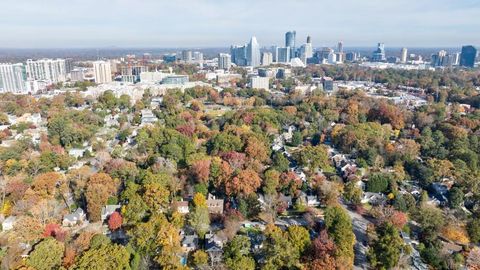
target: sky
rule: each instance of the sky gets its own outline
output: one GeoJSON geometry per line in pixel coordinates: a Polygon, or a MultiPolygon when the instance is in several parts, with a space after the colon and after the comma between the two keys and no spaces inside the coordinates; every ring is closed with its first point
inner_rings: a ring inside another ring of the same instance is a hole
{"type": "Polygon", "coordinates": [[[384,42],[387,47],[459,47],[463,44],[480,45],[480,0],[339,0],[333,1],[315,0],[98,0],[1,0],[0,17],[0,48],[92,48],[115,47],[157,47],[161,48],[184,47],[200,48],[209,47],[226,47],[232,44],[242,44],[248,41],[251,36],[256,36],[261,46],[284,45],[284,33],[289,30],[297,30],[297,44],[305,43],[307,34],[311,36],[315,47],[335,45],[338,41],[343,41],[345,47],[360,46],[374,46],[378,42],[384,42]]]}

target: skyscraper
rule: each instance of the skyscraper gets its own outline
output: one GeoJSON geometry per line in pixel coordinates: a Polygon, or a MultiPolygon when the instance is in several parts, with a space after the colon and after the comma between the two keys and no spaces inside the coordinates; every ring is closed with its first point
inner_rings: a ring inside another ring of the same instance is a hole
{"type": "Polygon", "coordinates": [[[247,64],[247,46],[245,45],[243,46],[231,46],[231,50],[230,48],[231,54],[231,62],[239,66],[246,66],[247,64]]]}
{"type": "Polygon", "coordinates": [[[260,66],[261,62],[260,53],[260,47],[257,41],[255,36],[253,36],[250,41],[247,47],[247,65],[254,67],[260,66]]]}
{"type": "Polygon", "coordinates": [[[290,57],[293,58],[295,57],[295,53],[296,49],[295,45],[296,35],[296,31],[290,31],[285,34],[285,47],[290,47],[290,57]]]}
{"type": "Polygon", "coordinates": [[[290,55],[290,51],[291,53],[290,47],[278,47],[276,50],[276,62],[279,63],[289,63],[291,58],[290,55]]]}
{"type": "Polygon", "coordinates": [[[448,59],[447,58],[447,52],[444,50],[442,50],[437,53],[432,55],[431,58],[431,66],[434,67],[439,67],[446,66],[447,64],[448,59]]]}
{"type": "Polygon", "coordinates": [[[384,43],[378,43],[377,48],[373,53],[372,56],[372,61],[375,62],[382,62],[386,61],[385,48],[384,43]]]}
{"type": "Polygon", "coordinates": [[[26,74],[24,65],[22,63],[12,64],[6,63],[8,64],[0,64],[0,93],[9,92],[14,93],[23,94],[27,91],[26,86],[26,74]]]}
{"type": "Polygon", "coordinates": [[[311,42],[311,38],[309,35],[307,38],[307,43],[303,45],[302,46],[300,49],[300,58],[304,64],[307,64],[307,60],[312,57],[313,57],[313,47],[311,42]]]}
{"type": "Polygon", "coordinates": [[[401,63],[405,63],[407,62],[407,58],[408,52],[407,48],[402,48],[401,51],[401,55],[400,59],[401,63]]]}
{"type": "Polygon", "coordinates": [[[188,50],[183,50],[182,53],[182,60],[186,62],[187,63],[188,63],[192,62],[193,58],[192,53],[192,51],[188,50]]]}
{"type": "Polygon", "coordinates": [[[460,65],[464,67],[468,67],[473,68],[475,64],[475,60],[477,55],[477,49],[471,45],[466,45],[462,47],[462,49],[460,57],[460,65]]]}
{"type": "Polygon", "coordinates": [[[341,41],[339,42],[338,43],[338,47],[337,48],[339,53],[343,53],[343,42],[341,41]]]}
{"type": "Polygon", "coordinates": [[[110,62],[104,61],[94,61],[93,64],[95,78],[95,82],[98,83],[107,83],[112,81],[111,67],[110,62]]]}
{"type": "Polygon", "coordinates": [[[199,63],[201,63],[199,64],[203,63],[204,59],[203,53],[201,52],[195,51],[197,52],[193,52],[193,60],[194,60],[199,63]]]}
{"type": "Polygon", "coordinates": [[[71,58],[66,58],[65,61],[65,65],[66,73],[70,73],[73,68],[73,59],[71,58]]]}
{"type": "Polygon", "coordinates": [[[231,63],[231,56],[230,54],[220,53],[218,59],[218,65],[219,69],[223,69],[226,70],[230,69],[231,63]]]}

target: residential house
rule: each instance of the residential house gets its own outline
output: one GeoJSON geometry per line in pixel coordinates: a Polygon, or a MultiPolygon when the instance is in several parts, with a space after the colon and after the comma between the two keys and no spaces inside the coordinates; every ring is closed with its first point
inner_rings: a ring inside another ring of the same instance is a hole
{"type": "Polygon", "coordinates": [[[432,183],[429,190],[433,200],[437,202],[437,200],[440,205],[446,205],[448,202],[448,188],[445,184],[436,182],[437,183],[432,183]]]}
{"type": "Polygon", "coordinates": [[[306,198],[307,206],[312,207],[316,207],[320,206],[320,201],[319,201],[317,196],[315,195],[310,195],[306,196],[306,198]]]}
{"type": "Polygon", "coordinates": [[[105,223],[110,215],[117,211],[119,211],[121,207],[121,205],[105,205],[102,209],[101,213],[101,217],[102,223],[105,223]]]}
{"type": "Polygon", "coordinates": [[[216,199],[215,195],[209,194],[208,193],[208,197],[206,201],[207,207],[210,214],[221,214],[223,213],[224,205],[224,200],[222,199],[216,199]]]}
{"type": "Polygon", "coordinates": [[[152,111],[148,109],[145,109],[141,110],[141,126],[149,124],[152,124],[158,121],[158,118],[154,115],[152,111]]]}
{"type": "Polygon", "coordinates": [[[181,244],[184,252],[187,253],[189,253],[197,249],[198,247],[198,236],[197,234],[194,234],[190,235],[184,235],[183,239],[181,240],[181,244]]]}
{"type": "Polygon", "coordinates": [[[70,227],[83,224],[84,223],[86,219],[86,215],[82,208],[77,208],[74,212],[69,214],[65,215],[63,219],[62,224],[65,227],[70,227]]]}
{"type": "Polygon", "coordinates": [[[372,205],[379,205],[383,204],[386,200],[386,196],[385,195],[381,193],[365,192],[364,191],[361,201],[361,203],[368,203],[372,205]]]}
{"type": "Polygon", "coordinates": [[[89,151],[91,153],[93,151],[92,146],[86,146],[88,147],[78,148],[72,148],[68,151],[69,155],[78,159],[79,158],[83,157],[86,152],[89,151]]]}
{"type": "Polygon", "coordinates": [[[176,211],[181,214],[188,214],[189,212],[189,202],[187,201],[176,201],[178,202],[174,202],[174,206],[173,206],[176,211]]]}
{"type": "Polygon", "coordinates": [[[287,196],[282,193],[280,193],[278,200],[282,202],[288,207],[286,208],[290,208],[292,205],[292,196],[287,196]]]}
{"type": "Polygon", "coordinates": [[[211,266],[213,266],[221,262],[222,262],[223,254],[222,243],[217,240],[215,236],[215,235],[209,233],[209,234],[205,235],[206,243],[205,247],[205,251],[209,256],[211,266]]]}

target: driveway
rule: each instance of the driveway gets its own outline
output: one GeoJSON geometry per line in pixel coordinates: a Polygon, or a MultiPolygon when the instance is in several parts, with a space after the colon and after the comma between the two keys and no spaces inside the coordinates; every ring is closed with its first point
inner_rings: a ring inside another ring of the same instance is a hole
{"type": "Polygon", "coordinates": [[[364,245],[364,243],[366,244],[368,239],[366,232],[367,226],[370,222],[361,215],[352,210],[348,208],[345,204],[341,203],[341,204],[348,213],[351,219],[352,219],[353,231],[356,237],[356,242],[354,248],[355,255],[354,262],[354,269],[368,269],[368,265],[367,254],[368,246],[364,245]]]}

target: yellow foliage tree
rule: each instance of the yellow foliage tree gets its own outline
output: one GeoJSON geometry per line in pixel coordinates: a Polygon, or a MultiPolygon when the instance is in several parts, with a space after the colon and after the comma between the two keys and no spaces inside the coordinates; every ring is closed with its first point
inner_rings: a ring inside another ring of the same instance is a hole
{"type": "Polygon", "coordinates": [[[452,241],[463,244],[468,244],[470,241],[468,237],[467,233],[464,227],[458,226],[454,226],[448,225],[450,226],[445,226],[442,230],[442,235],[446,238],[452,241]]]}

